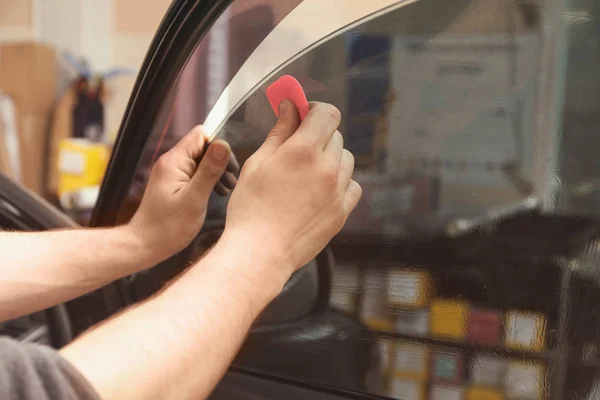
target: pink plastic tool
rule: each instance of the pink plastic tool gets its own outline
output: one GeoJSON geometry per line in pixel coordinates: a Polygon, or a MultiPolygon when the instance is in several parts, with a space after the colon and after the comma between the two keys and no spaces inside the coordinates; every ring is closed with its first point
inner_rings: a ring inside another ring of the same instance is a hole
{"type": "Polygon", "coordinates": [[[305,118],[309,111],[309,107],[307,99],[303,89],[299,82],[293,77],[289,75],[284,75],[267,88],[266,93],[271,106],[277,116],[280,103],[285,100],[289,100],[293,102],[299,114],[301,121],[305,118]]]}

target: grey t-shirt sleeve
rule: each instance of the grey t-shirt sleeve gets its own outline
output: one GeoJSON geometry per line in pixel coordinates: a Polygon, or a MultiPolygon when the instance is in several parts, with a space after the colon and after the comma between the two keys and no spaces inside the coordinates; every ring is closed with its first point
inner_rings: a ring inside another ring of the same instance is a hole
{"type": "Polygon", "coordinates": [[[6,338],[0,338],[0,399],[5,400],[100,400],[99,396],[83,376],[53,349],[41,345],[31,344],[22,344],[6,338]]]}

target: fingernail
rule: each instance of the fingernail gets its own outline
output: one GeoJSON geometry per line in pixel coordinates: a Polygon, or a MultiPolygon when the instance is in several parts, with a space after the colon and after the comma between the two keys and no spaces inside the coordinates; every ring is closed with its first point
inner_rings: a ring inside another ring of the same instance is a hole
{"type": "Polygon", "coordinates": [[[289,100],[283,100],[279,105],[279,113],[280,117],[283,113],[285,113],[289,106],[290,102],[289,100]]]}
{"type": "Polygon", "coordinates": [[[213,144],[212,149],[212,155],[214,159],[220,162],[226,160],[228,156],[228,151],[226,147],[224,145],[220,144],[213,144]]]}

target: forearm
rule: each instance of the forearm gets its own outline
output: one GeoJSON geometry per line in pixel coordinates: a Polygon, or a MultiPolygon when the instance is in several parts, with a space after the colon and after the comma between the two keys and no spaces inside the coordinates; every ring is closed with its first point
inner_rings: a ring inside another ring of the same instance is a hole
{"type": "Polygon", "coordinates": [[[0,255],[0,321],[9,319],[40,310],[56,304],[62,303],[98,288],[114,280],[151,266],[154,261],[135,235],[125,227],[106,229],[80,229],[32,233],[0,232],[0,241],[2,248],[0,255]]]}
{"type": "Polygon", "coordinates": [[[62,354],[86,376],[104,399],[151,399],[156,398],[199,399],[208,396],[231,362],[252,323],[265,306],[282,288],[285,276],[276,277],[272,275],[274,258],[245,249],[241,250],[238,243],[224,239],[203,259],[159,295],[127,311],[85,335],[64,349],[62,354]]]}

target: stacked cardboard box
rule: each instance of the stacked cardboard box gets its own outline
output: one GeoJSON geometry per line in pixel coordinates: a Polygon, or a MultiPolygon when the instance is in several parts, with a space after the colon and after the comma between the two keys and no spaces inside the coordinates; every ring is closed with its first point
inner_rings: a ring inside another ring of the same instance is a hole
{"type": "Polygon", "coordinates": [[[57,93],[57,64],[55,51],[50,47],[42,44],[30,42],[4,44],[0,46],[0,90],[12,98],[15,106],[16,125],[19,141],[22,183],[29,188],[39,193],[43,193],[43,182],[47,145],[48,116],[54,104],[57,93]]]}

